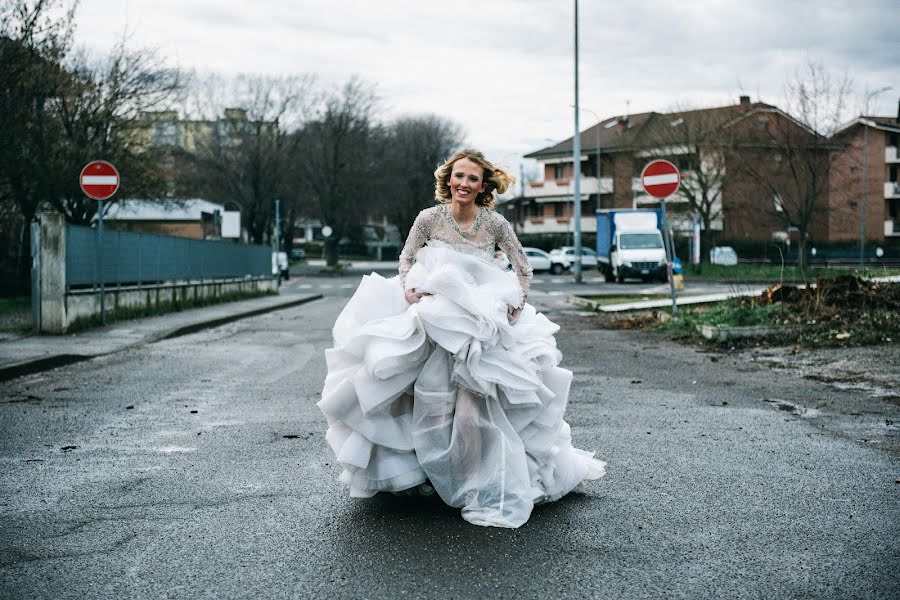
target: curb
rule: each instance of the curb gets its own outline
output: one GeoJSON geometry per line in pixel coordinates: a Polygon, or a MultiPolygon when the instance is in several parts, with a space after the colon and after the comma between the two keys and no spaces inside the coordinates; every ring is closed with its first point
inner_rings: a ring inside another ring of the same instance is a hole
{"type": "Polygon", "coordinates": [[[8,381],[23,376],[45,371],[75,363],[85,361],[100,355],[87,355],[59,354],[36,359],[28,360],[0,367],[0,382],[8,381]]]}
{"type": "Polygon", "coordinates": [[[33,359],[11,364],[0,367],[0,383],[24,376],[41,372],[107,355],[140,345],[174,338],[242,319],[297,306],[322,298],[322,294],[313,294],[292,301],[233,314],[183,326],[151,336],[140,342],[126,345],[110,352],[80,355],[76,354],[64,354],[54,355],[33,359]]]}
{"type": "Polygon", "coordinates": [[[313,294],[299,299],[275,305],[247,311],[213,319],[180,327],[164,333],[159,336],[152,339],[153,342],[175,338],[218,326],[238,320],[301,305],[315,300],[322,299],[322,294],[313,294]]]}

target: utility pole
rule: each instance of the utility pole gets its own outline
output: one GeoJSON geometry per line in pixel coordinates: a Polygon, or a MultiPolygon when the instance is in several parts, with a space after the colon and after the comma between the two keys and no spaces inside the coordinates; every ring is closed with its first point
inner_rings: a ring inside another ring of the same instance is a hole
{"type": "Polygon", "coordinates": [[[864,133],[864,138],[862,191],[860,213],[859,267],[864,269],[865,224],[867,207],[868,185],[867,177],[868,165],[868,117],[869,103],[870,99],[879,94],[892,89],[890,85],[866,94],[863,119],[864,133]]]}
{"type": "Polygon", "coordinates": [[[575,95],[573,153],[574,183],[574,249],[575,283],[582,283],[582,256],[581,233],[581,196],[580,191],[581,177],[581,152],[579,114],[579,31],[578,0],[574,0],[574,87],[575,95]]]}
{"type": "Polygon", "coordinates": [[[274,199],[275,209],[275,228],[273,237],[275,244],[276,281],[279,288],[281,284],[281,276],[280,253],[281,246],[280,231],[280,211],[281,199],[274,199]]]}

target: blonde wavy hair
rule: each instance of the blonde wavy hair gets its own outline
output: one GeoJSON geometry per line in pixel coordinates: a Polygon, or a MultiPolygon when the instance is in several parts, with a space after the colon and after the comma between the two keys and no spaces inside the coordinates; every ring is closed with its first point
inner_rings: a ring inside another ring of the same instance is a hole
{"type": "Polygon", "coordinates": [[[492,208],[495,200],[494,191],[500,194],[504,193],[517,179],[502,168],[493,164],[484,157],[483,153],[475,149],[468,148],[458,151],[451,156],[439,167],[434,172],[436,182],[435,187],[435,197],[442,203],[451,203],[452,199],[449,182],[453,164],[461,159],[468,159],[483,168],[483,189],[476,198],[475,203],[480,206],[487,208],[492,208]]]}

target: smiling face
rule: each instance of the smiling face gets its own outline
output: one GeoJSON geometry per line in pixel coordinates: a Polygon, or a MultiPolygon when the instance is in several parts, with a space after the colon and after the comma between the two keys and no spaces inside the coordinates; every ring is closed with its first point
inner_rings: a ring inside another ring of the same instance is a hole
{"type": "Polygon", "coordinates": [[[452,201],[464,205],[474,203],[479,194],[483,189],[483,183],[484,169],[476,163],[466,158],[462,158],[453,163],[450,174],[449,183],[452,201]]]}

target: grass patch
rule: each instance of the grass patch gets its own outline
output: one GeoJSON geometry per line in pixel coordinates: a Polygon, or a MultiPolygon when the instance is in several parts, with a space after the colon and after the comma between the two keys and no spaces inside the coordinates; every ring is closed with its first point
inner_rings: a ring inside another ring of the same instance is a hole
{"type": "Polygon", "coordinates": [[[684,275],[685,281],[717,281],[741,283],[771,283],[783,281],[788,282],[813,282],[820,276],[827,277],[834,277],[844,275],[855,275],[865,277],[875,277],[895,275],[900,275],[900,269],[895,268],[875,267],[867,268],[862,270],[857,267],[828,268],[824,267],[808,267],[802,271],[797,265],[785,265],[782,270],[781,265],[763,264],[741,264],[730,266],[707,264],[702,264],[700,272],[694,272],[693,267],[684,268],[684,275]]]}
{"type": "Polygon", "coordinates": [[[642,321],[639,326],[669,334],[678,339],[704,340],[699,332],[700,325],[726,326],[789,326],[771,339],[759,338],[726,341],[727,345],[797,344],[816,347],[829,346],[850,346],[889,343],[895,343],[900,337],[900,284],[868,281],[852,276],[818,278],[816,287],[804,289],[790,286],[774,286],[760,296],[732,298],[713,305],[681,309],[677,319],[642,321]]]}
{"type": "MultiPolygon", "coordinates": [[[[106,324],[135,319],[152,317],[191,309],[266,296],[277,295],[277,291],[256,291],[252,292],[237,292],[215,297],[208,297],[179,302],[166,303],[156,306],[133,308],[107,309],[106,324]]],[[[94,316],[78,318],[69,326],[67,333],[72,333],[98,327],[102,325],[99,314],[94,316]]]]}
{"type": "Polygon", "coordinates": [[[0,332],[9,333],[23,333],[29,331],[32,326],[32,313],[31,300],[30,296],[22,296],[18,297],[0,298],[0,332]]]}
{"type": "Polygon", "coordinates": [[[673,335],[677,337],[694,338],[701,338],[699,331],[701,325],[707,325],[723,327],[736,327],[780,324],[783,319],[783,307],[773,304],[760,305],[748,302],[748,298],[740,297],[728,299],[712,305],[693,308],[680,308],[677,318],[668,320],[655,326],[655,330],[673,335]]]}

